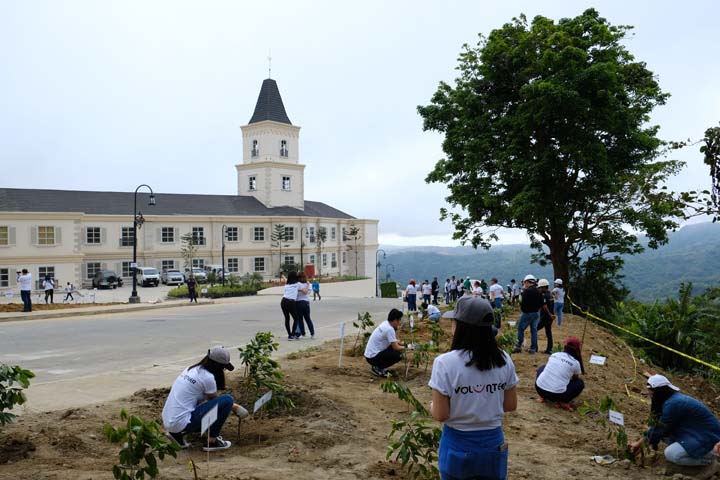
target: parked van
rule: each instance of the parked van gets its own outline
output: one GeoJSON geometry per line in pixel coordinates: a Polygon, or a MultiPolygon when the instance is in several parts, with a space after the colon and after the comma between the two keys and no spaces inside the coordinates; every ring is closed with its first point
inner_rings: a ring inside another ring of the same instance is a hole
{"type": "Polygon", "coordinates": [[[144,287],[151,286],[158,286],[160,283],[160,276],[158,271],[156,268],[146,267],[137,267],[137,282],[144,287]]]}

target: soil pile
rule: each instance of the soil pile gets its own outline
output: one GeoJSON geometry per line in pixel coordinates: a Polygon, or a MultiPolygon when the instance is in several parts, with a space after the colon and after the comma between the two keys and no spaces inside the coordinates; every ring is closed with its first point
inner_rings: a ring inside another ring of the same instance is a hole
{"type": "MultiPolygon", "coordinates": [[[[288,412],[262,413],[238,423],[232,416],[225,425],[222,436],[234,443],[229,450],[211,453],[211,479],[238,480],[291,478],[295,480],[337,479],[390,479],[407,478],[400,465],[385,459],[391,420],[408,417],[406,405],[393,396],[380,392],[381,380],[371,375],[369,366],[361,355],[351,357],[354,338],[348,338],[342,368],[338,368],[339,342],[331,342],[282,359],[286,390],[298,408],[288,412]]],[[[594,455],[616,454],[614,443],[596,419],[535,402],[534,380],[537,367],[545,363],[546,355],[513,354],[520,379],[518,411],[505,416],[504,428],[510,448],[509,477],[539,480],[564,478],[603,479],[650,479],[667,474],[680,478],[695,471],[669,469],[661,455],[648,458],[645,468],[619,461],[609,466],[596,465],[590,458],[594,455]]],[[[88,408],[25,415],[0,431],[0,479],[109,479],[120,448],[105,441],[100,430],[106,421],[117,425],[120,408],[158,422],[168,389],[140,390],[128,398],[88,408]]],[[[586,389],[578,401],[594,404],[608,394],[625,416],[626,428],[631,439],[642,432],[650,409],[644,391],[645,379],[642,372],[663,373],[634,360],[629,349],[611,333],[593,324],[588,324],[585,336],[586,389]],[[587,360],[592,352],[608,357],[605,366],[590,365],[587,360]]],[[[188,466],[191,459],[197,463],[199,478],[208,478],[200,438],[189,438],[194,447],[162,462],[160,479],[193,479],[188,466]]],[[[716,411],[720,408],[720,392],[700,378],[669,376],[685,392],[702,400],[716,411]]],[[[431,395],[427,384],[431,369],[410,367],[405,381],[405,365],[401,363],[392,372],[427,405],[431,395]]],[[[254,400],[247,396],[241,367],[228,375],[228,389],[250,410],[254,400]]],[[[553,330],[558,341],[570,335],[583,336],[583,319],[569,315],[562,326],[553,330]]],[[[419,333],[414,333],[414,341],[423,341],[431,337],[426,325],[419,321],[419,333]]],[[[400,339],[409,340],[409,332],[400,332],[400,339]]],[[[441,343],[443,350],[447,348],[448,336],[441,343]]],[[[540,334],[541,348],[544,344],[544,334],[540,334]]]]}

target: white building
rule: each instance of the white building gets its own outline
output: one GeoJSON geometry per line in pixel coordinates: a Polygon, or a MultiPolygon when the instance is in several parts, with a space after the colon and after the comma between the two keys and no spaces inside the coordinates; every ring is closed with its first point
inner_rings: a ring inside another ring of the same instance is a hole
{"type": "MultiPolygon", "coordinates": [[[[197,257],[193,259],[194,266],[221,264],[222,228],[226,226],[225,257],[228,271],[240,274],[257,272],[268,278],[275,276],[283,263],[313,263],[323,275],[355,275],[357,259],[357,275],[375,278],[378,221],[357,219],[324,203],[304,199],[304,165],[299,162],[299,127],[291,124],[275,81],[267,78],[263,83],[253,115],[248,125],[241,127],[243,138],[243,162],[236,166],[238,195],[208,195],[155,193],[156,205],[149,206],[147,188],[137,193],[137,205],[145,221],[137,234],[138,266],[185,270],[181,249],[183,234],[192,234],[198,249],[197,257]],[[277,224],[284,224],[288,239],[283,246],[281,259],[278,249],[272,246],[272,232],[277,224]],[[356,250],[355,240],[343,237],[353,226],[359,229],[356,250]],[[321,227],[326,231],[326,242],[318,250],[317,237],[321,227]]],[[[50,274],[62,283],[87,284],[97,270],[112,269],[130,279],[133,244],[133,192],[107,192],[0,188],[0,290],[15,288],[16,271],[26,267],[39,280],[50,274]]]]}

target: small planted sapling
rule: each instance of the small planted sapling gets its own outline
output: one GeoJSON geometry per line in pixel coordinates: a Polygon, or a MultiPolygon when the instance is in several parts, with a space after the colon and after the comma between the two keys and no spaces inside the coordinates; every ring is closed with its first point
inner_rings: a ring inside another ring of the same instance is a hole
{"type": "Polygon", "coordinates": [[[596,423],[602,426],[608,433],[608,440],[615,438],[615,443],[616,455],[631,460],[635,459],[628,446],[628,437],[624,426],[609,421],[608,417],[610,410],[620,412],[612,398],[606,395],[602,397],[597,405],[591,405],[586,402],[577,411],[583,415],[590,415],[595,417],[596,423]]]}
{"type": "Polygon", "coordinates": [[[275,342],[272,332],[258,332],[254,338],[243,348],[239,348],[241,362],[245,367],[246,384],[253,390],[256,396],[269,390],[273,392],[272,398],[266,406],[270,410],[281,407],[291,409],[295,407],[294,402],[288,397],[282,384],[284,376],[277,361],[271,358],[272,353],[278,349],[279,344],[275,342]]]}
{"type": "Polygon", "coordinates": [[[120,465],[113,465],[113,475],[116,480],[129,480],[144,479],[146,474],[149,478],[156,478],[159,473],[156,455],[162,461],[167,454],[175,458],[180,447],[173,443],[168,442],[159,425],[153,421],[146,421],[136,415],[130,415],[123,408],[119,416],[126,424],[117,428],[107,423],[103,428],[103,433],[108,440],[113,443],[122,443],[123,447],[119,453],[120,465]]]}
{"type": "Polygon", "coordinates": [[[441,348],[441,340],[446,336],[444,329],[441,327],[440,322],[431,321],[429,324],[429,329],[431,333],[432,342],[434,345],[433,352],[439,352],[441,348]]]}
{"type": "Polygon", "coordinates": [[[375,325],[369,312],[363,314],[357,313],[357,321],[352,322],[354,327],[358,328],[358,332],[353,347],[353,352],[357,355],[363,353],[371,333],[370,328],[375,325]],[[360,346],[358,350],[358,345],[360,346]]]}
{"type": "Polygon", "coordinates": [[[24,404],[27,400],[23,390],[29,388],[30,380],[36,376],[32,371],[24,369],[19,366],[11,366],[0,363],[0,427],[12,421],[17,416],[8,411],[16,406],[24,404]]]}

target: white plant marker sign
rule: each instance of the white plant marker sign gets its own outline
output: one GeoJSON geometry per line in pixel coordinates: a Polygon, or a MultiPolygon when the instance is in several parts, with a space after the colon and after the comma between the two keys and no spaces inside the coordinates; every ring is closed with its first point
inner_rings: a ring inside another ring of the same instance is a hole
{"type": "Polygon", "coordinates": [[[410,325],[410,330],[413,330],[414,328],[414,315],[410,315],[409,323],[410,325]]]}
{"type": "Polygon", "coordinates": [[[345,327],[346,323],[344,321],[340,326],[340,340],[341,338],[339,357],[338,368],[342,368],[342,359],[344,347],[345,327]]]}
{"type": "Polygon", "coordinates": [[[13,298],[14,294],[14,292],[10,291],[6,291],[4,294],[5,297],[8,298],[13,298]]]}
{"type": "Polygon", "coordinates": [[[203,416],[201,420],[201,437],[207,430],[207,444],[208,448],[207,457],[208,479],[210,476],[210,454],[209,450],[210,446],[210,434],[209,429],[212,424],[217,420],[217,415],[218,409],[217,404],[203,416]]]}
{"type": "Polygon", "coordinates": [[[516,321],[508,321],[508,325],[511,327],[514,327],[516,325],[516,321]]]}
{"type": "Polygon", "coordinates": [[[258,412],[266,403],[270,401],[272,397],[273,391],[271,390],[266,393],[257,400],[254,405],[254,409],[253,414],[258,412]]]}
{"type": "Polygon", "coordinates": [[[591,355],[590,359],[590,363],[592,364],[599,365],[605,365],[606,361],[606,357],[602,356],[595,355],[591,355]]]}
{"type": "Polygon", "coordinates": [[[207,288],[203,288],[202,290],[201,288],[201,293],[204,295],[208,293],[208,289],[207,288]]]}
{"type": "Polygon", "coordinates": [[[613,410],[609,410],[609,420],[614,423],[619,425],[624,426],[624,417],[622,413],[613,410]]]}

